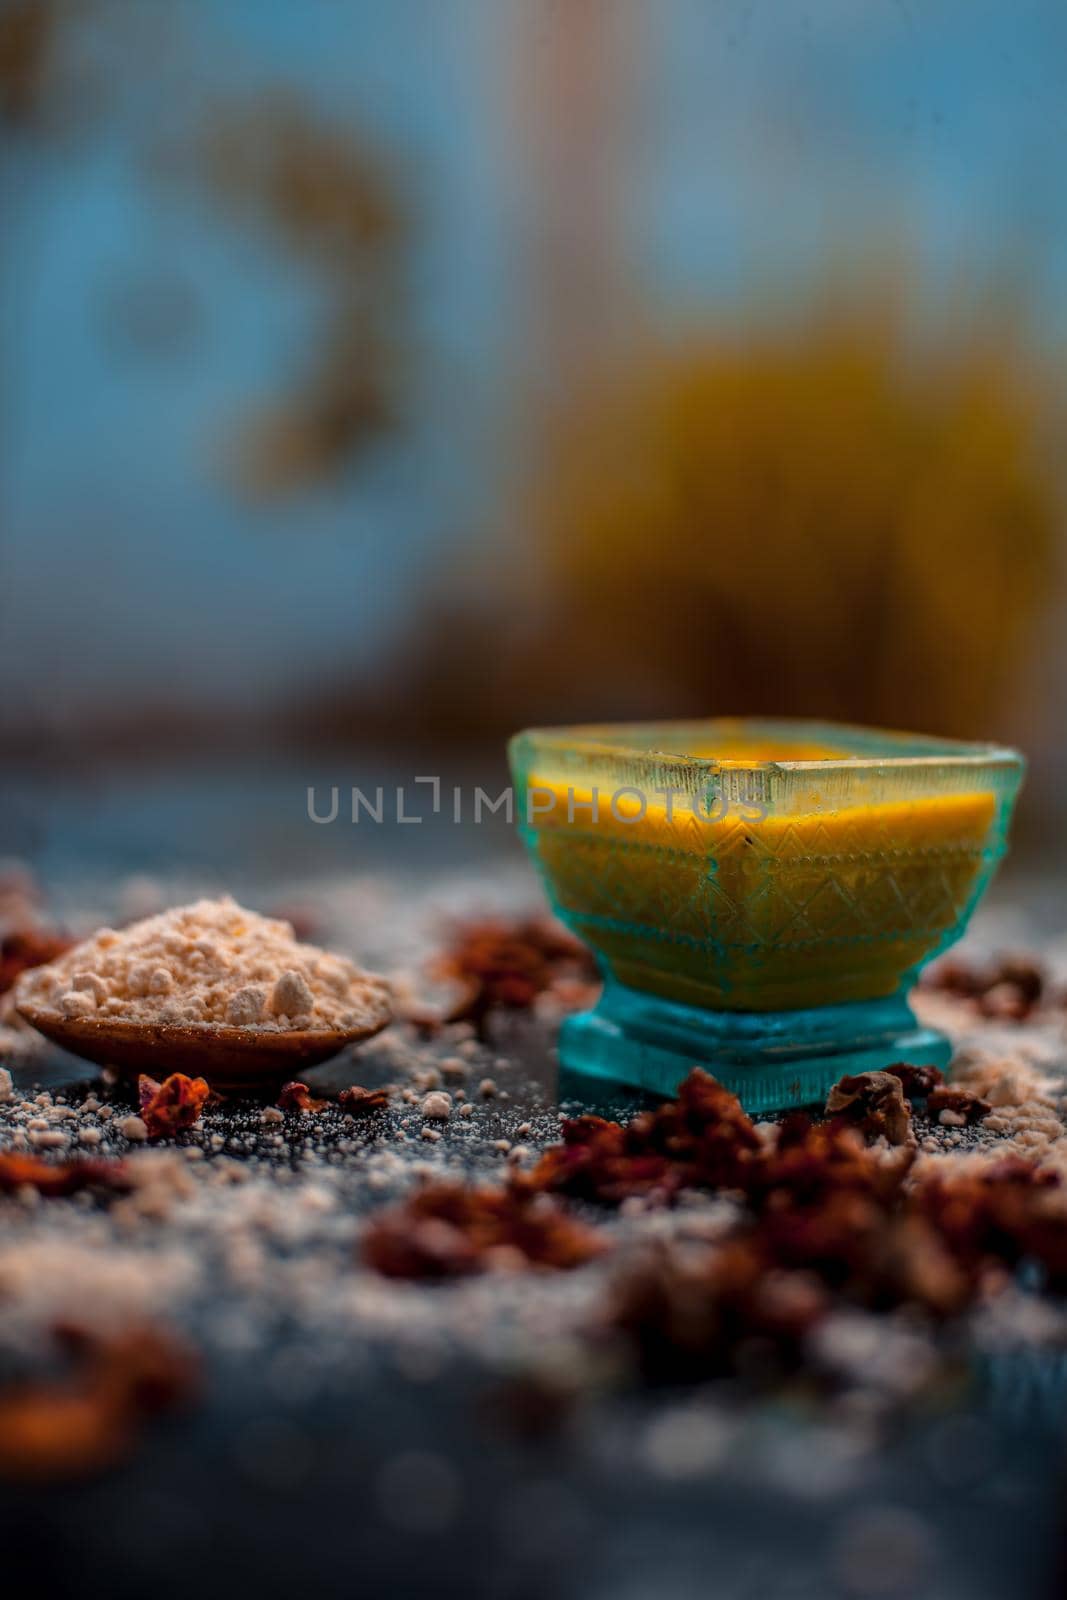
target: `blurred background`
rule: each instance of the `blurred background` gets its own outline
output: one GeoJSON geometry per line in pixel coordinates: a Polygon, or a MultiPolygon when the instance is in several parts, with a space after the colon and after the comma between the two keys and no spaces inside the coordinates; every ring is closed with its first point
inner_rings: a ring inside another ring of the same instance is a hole
{"type": "Polygon", "coordinates": [[[340,849],[305,821],[304,784],[434,771],[504,784],[503,738],[527,722],[754,712],[806,714],[1021,743],[1033,761],[1019,844],[1025,858],[1059,844],[1067,755],[1060,733],[1067,681],[1063,352],[1067,336],[1067,111],[1062,81],[1067,11],[1055,0],[825,0],[785,7],[763,0],[182,0],[0,0],[0,665],[6,850],[47,860],[111,843],[136,867],[166,849],[201,860],[250,847],[250,810],[280,853],[340,849]]]}

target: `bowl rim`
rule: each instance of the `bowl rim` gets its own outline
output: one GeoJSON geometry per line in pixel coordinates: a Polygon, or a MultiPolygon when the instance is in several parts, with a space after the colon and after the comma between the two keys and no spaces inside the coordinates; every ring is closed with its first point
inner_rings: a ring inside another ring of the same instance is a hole
{"type": "Polygon", "coordinates": [[[772,772],[822,772],[921,768],[933,766],[1016,769],[1021,775],[1027,763],[1022,753],[1007,745],[949,738],[819,719],[723,716],[715,717],[583,724],[527,728],[513,736],[508,747],[514,757],[524,743],[571,754],[676,763],[701,771],[772,772]],[[753,730],[762,735],[790,737],[796,742],[827,734],[856,744],[855,753],[816,759],[733,759],[697,755],[646,742],[633,743],[635,735],[669,736],[671,729],[690,735],[701,727],[710,730],[753,730]],[[894,753],[904,746],[909,753],[894,753]]]}

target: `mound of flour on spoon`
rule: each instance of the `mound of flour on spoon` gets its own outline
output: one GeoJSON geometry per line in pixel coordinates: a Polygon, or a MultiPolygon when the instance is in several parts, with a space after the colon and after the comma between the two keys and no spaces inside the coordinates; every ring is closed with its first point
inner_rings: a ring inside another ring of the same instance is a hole
{"type": "Polygon", "coordinates": [[[229,1026],[265,1030],[348,1030],[382,1024],[390,1015],[389,989],[383,979],[363,972],[343,957],[297,941],[290,923],[268,919],[242,908],[229,896],[168,910],[119,930],[104,928],[51,963],[28,971],[19,982],[15,1001],[69,1019],[91,1019],[148,1024],[229,1026]]]}

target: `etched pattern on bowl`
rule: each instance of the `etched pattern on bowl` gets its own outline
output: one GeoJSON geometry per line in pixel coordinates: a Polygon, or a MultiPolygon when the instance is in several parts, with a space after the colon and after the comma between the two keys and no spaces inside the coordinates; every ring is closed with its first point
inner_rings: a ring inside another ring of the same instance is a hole
{"type": "Polygon", "coordinates": [[[884,997],[906,987],[920,965],[958,938],[1002,854],[1024,763],[1018,753],[1004,748],[822,723],[716,719],[702,722],[578,727],[524,731],[510,743],[520,829],[559,916],[596,951],[606,971],[632,990],[715,1010],[778,1011],[884,997]]]}

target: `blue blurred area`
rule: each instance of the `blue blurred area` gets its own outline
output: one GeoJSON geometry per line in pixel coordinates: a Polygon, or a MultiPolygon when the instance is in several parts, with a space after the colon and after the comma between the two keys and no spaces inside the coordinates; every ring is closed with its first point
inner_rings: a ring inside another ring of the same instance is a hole
{"type": "Polygon", "coordinates": [[[649,272],[658,290],[694,311],[706,310],[710,292],[726,287],[740,296],[757,286],[777,297],[788,296],[807,275],[824,273],[835,252],[892,255],[894,248],[920,268],[927,294],[966,291],[1003,276],[1033,295],[1035,316],[1063,333],[1067,282],[1067,173],[1051,155],[1067,134],[1061,65],[1067,45],[1067,11],[1051,0],[837,0],[783,7],[753,2],[711,7],[697,0],[672,0],[655,10],[656,88],[648,103],[633,190],[645,238],[649,272]]]}
{"type": "Polygon", "coordinates": [[[5,723],[60,727],[155,703],[263,710],[338,667],[384,686],[427,602],[484,586],[522,555],[523,523],[512,502],[514,472],[522,466],[532,373],[544,374],[540,330],[558,308],[540,270],[583,258],[581,206],[567,201],[566,139],[582,129],[583,70],[603,97],[588,115],[613,198],[597,222],[623,306],[662,324],[800,301],[842,263],[888,269],[897,250],[929,311],[1000,282],[1022,297],[1042,343],[1064,332],[1067,276],[1067,170],[1058,158],[1067,130],[1063,84],[1067,15],[1059,0],[825,0],[816,6],[669,0],[544,8],[520,0],[231,0],[158,9],[90,4],[62,43],[92,85],[86,122],[54,137],[19,130],[0,146],[3,223],[0,252],[4,448],[0,668],[10,693],[5,723]],[[274,395],[301,367],[322,293],[314,272],[262,224],[230,216],[164,158],[189,143],[211,108],[283,85],[315,114],[358,130],[393,185],[408,222],[402,296],[399,424],[338,478],[265,504],[242,499],[221,469],[222,444],[244,410],[274,395]]]}
{"type": "Polygon", "coordinates": [[[483,121],[489,92],[485,56],[495,30],[492,9],[235,2],[224,7],[176,7],[182,49],[176,59],[125,65],[138,79],[131,94],[114,64],[105,75],[106,112],[82,140],[7,150],[3,171],[10,196],[3,238],[6,495],[3,562],[7,595],[0,662],[5,678],[89,712],[102,692],[129,698],[159,690],[242,701],[274,695],[298,674],[343,656],[368,665],[403,620],[413,568],[443,538],[483,517],[494,474],[485,441],[494,384],[484,353],[500,346],[507,293],[499,225],[500,178],[483,121]],[[212,102],[288,84],[326,116],[351,119],[370,136],[415,216],[409,297],[411,347],[403,429],[370,456],[353,478],[279,505],[246,504],[225,484],[214,452],[242,406],[272,392],[300,357],[315,299],[315,279],[262,229],[232,224],[187,184],[149,181],[143,165],[157,136],[156,96],[163,100],[162,136],[180,138],[212,102]],[[183,346],[154,358],[107,338],[108,307],[155,282],[193,304],[195,319],[183,346]]]}

